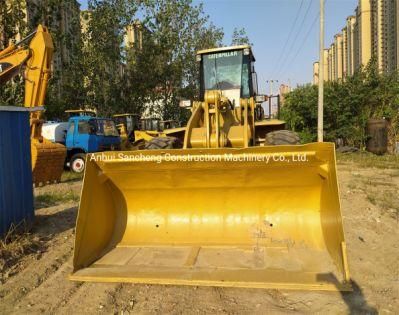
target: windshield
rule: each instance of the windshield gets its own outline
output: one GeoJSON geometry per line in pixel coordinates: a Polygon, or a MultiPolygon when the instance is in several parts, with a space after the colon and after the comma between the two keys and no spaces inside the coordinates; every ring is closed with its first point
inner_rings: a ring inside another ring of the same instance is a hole
{"type": "Polygon", "coordinates": [[[96,120],[97,124],[97,134],[107,136],[119,136],[119,134],[115,125],[114,121],[102,119],[103,120],[96,120]]]}
{"type": "Polygon", "coordinates": [[[205,90],[221,89],[222,90],[233,89],[237,89],[241,88],[242,57],[242,51],[231,51],[229,52],[225,52],[203,55],[204,78],[204,82],[205,90]]]}

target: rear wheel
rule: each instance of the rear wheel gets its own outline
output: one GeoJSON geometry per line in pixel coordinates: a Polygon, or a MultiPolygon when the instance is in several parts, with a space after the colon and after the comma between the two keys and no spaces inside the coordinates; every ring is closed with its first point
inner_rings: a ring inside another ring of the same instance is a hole
{"type": "Polygon", "coordinates": [[[297,133],[292,131],[286,130],[280,130],[272,132],[266,134],[265,142],[265,145],[295,145],[300,144],[300,139],[297,133]]]}
{"type": "Polygon", "coordinates": [[[81,153],[80,153],[73,155],[70,162],[70,170],[75,173],[81,173],[84,171],[85,167],[85,154],[81,153]]]}
{"type": "Polygon", "coordinates": [[[174,137],[155,137],[149,141],[145,144],[145,149],[147,150],[168,149],[181,148],[181,145],[180,140],[174,137]]]}

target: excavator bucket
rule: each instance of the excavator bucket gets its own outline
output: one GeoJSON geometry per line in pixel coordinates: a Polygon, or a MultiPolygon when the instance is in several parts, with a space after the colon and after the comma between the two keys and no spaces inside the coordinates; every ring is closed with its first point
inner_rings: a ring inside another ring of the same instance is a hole
{"type": "Polygon", "coordinates": [[[351,290],[337,184],[334,147],[333,143],[313,143],[308,145],[255,147],[243,149],[201,149],[99,153],[88,156],[77,222],[73,266],[72,281],[123,282],[182,285],[324,290],[351,290]]]}
{"type": "Polygon", "coordinates": [[[37,138],[32,138],[31,141],[32,170],[33,176],[33,183],[37,186],[60,181],[62,173],[63,173],[66,155],[66,147],[60,144],[53,143],[45,139],[40,142],[37,138]]]}

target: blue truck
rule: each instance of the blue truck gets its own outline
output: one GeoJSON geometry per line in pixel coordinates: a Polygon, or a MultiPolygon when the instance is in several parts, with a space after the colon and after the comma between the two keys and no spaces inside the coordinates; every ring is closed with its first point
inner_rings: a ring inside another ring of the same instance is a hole
{"type": "Polygon", "coordinates": [[[47,139],[65,145],[67,149],[67,155],[65,165],[72,171],[76,173],[80,173],[84,171],[86,154],[105,151],[120,150],[121,140],[113,119],[95,117],[88,115],[77,115],[69,118],[68,122],[50,122],[43,125],[42,135],[47,139]]]}

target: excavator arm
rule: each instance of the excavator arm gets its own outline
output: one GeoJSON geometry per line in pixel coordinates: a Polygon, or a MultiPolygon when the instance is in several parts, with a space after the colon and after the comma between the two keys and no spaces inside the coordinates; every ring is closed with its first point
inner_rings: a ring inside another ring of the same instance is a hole
{"type": "Polygon", "coordinates": [[[36,31],[25,38],[18,43],[12,44],[4,50],[0,52],[0,84],[7,82],[20,72],[24,66],[25,68],[24,76],[25,80],[25,98],[24,105],[28,107],[43,106],[48,82],[51,75],[51,65],[54,48],[51,36],[47,29],[43,26],[39,25],[36,31]],[[31,39],[28,47],[23,46],[31,39]]]}
{"type": "Polygon", "coordinates": [[[24,69],[25,91],[24,106],[31,109],[30,119],[31,137],[32,170],[34,183],[38,185],[54,181],[59,181],[62,173],[66,152],[65,147],[59,144],[54,144],[42,138],[41,131],[43,122],[42,117],[43,110],[33,110],[34,108],[44,106],[44,102],[47,89],[48,82],[51,76],[51,65],[54,48],[52,38],[47,28],[39,25],[37,30],[16,44],[12,44],[4,50],[0,52],[0,85],[10,80],[24,69]]]}

